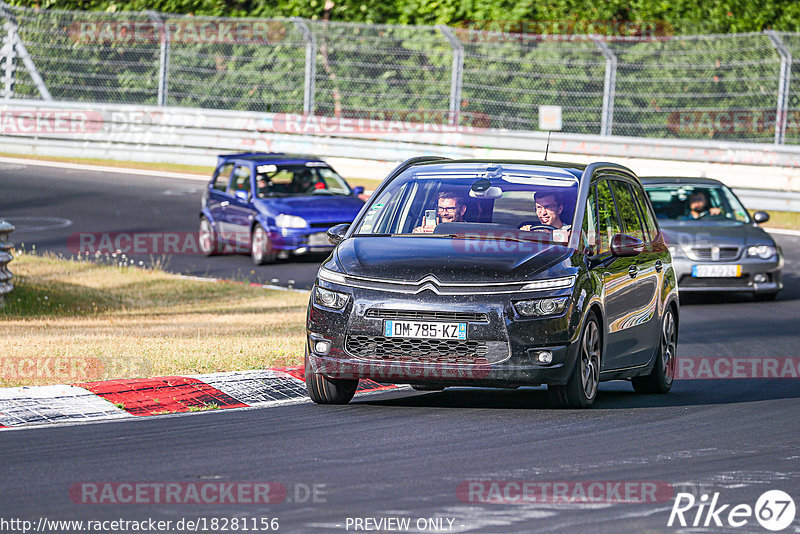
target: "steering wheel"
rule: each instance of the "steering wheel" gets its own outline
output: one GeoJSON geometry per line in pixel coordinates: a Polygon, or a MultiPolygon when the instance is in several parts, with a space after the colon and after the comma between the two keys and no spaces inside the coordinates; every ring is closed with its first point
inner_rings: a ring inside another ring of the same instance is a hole
{"type": "MultiPolygon", "coordinates": [[[[558,229],[554,227],[555,226],[541,224],[535,225],[534,225],[530,227],[527,231],[533,231],[542,230],[553,231],[558,229]]],[[[525,224],[524,224],[520,226],[525,226],[525,224]]]]}

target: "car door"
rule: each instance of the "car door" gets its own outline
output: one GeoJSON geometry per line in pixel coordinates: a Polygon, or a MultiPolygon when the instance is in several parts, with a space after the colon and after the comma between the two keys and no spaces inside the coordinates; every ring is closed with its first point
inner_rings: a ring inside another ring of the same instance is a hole
{"type": "Polygon", "coordinates": [[[658,338],[658,330],[659,318],[657,313],[662,265],[659,254],[653,248],[652,240],[656,235],[650,236],[649,228],[643,215],[640,205],[642,199],[637,191],[637,185],[630,181],[612,180],[610,182],[621,220],[623,234],[637,238],[645,244],[643,252],[629,259],[635,260],[629,268],[629,276],[632,281],[632,288],[626,297],[628,309],[619,325],[623,329],[628,330],[631,352],[627,364],[633,366],[646,364],[653,353],[653,340],[658,338]]]}
{"type": "Polygon", "coordinates": [[[216,229],[219,237],[223,241],[227,241],[226,236],[226,230],[225,211],[231,200],[228,189],[230,178],[234,165],[233,163],[225,163],[217,168],[209,184],[206,199],[206,206],[211,214],[216,229]]]}
{"type": "Polygon", "coordinates": [[[233,241],[241,251],[249,250],[251,225],[256,213],[251,192],[252,188],[252,179],[250,166],[238,164],[233,169],[229,189],[230,203],[226,208],[226,222],[229,232],[233,237],[233,241]]]}

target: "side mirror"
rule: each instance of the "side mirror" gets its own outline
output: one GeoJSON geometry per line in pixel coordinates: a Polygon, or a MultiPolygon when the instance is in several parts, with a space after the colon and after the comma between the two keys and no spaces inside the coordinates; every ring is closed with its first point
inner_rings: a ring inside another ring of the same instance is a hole
{"type": "Polygon", "coordinates": [[[769,214],[766,212],[762,211],[758,211],[753,214],[753,218],[754,220],[757,224],[761,224],[767,222],[770,218],[769,214]]]}
{"type": "Polygon", "coordinates": [[[250,199],[250,195],[248,191],[238,190],[236,191],[235,192],[235,197],[240,200],[247,201],[250,199]]]}
{"type": "Polygon", "coordinates": [[[630,257],[635,256],[643,252],[644,248],[644,243],[637,238],[622,234],[617,234],[613,236],[610,245],[612,255],[619,257],[630,257]]]}
{"type": "Polygon", "coordinates": [[[346,234],[349,229],[350,224],[339,224],[328,229],[326,233],[329,241],[332,245],[336,246],[344,240],[346,234]]]}
{"type": "Polygon", "coordinates": [[[361,195],[364,192],[365,188],[361,186],[357,186],[357,187],[352,188],[352,194],[355,196],[361,195]]]}

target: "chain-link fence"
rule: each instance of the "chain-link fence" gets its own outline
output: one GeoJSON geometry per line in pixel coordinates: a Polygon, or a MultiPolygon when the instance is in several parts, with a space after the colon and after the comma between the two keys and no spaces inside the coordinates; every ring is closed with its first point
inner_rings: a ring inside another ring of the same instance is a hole
{"type": "Polygon", "coordinates": [[[615,37],[595,35],[541,35],[443,27],[372,25],[291,19],[204,18],[151,12],[73,12],[12,7],[1,2],[0,99],[25,98],[207,108],[391,120],[413,114],[422,122],[443,118],[454,123],[486,126],[528,131],[540,129],[540,106],[560,106],[562,132],[678,139],[730,140],[769,143],[800,143],[800,34],[774,32],[696,36],[615,37]]]}

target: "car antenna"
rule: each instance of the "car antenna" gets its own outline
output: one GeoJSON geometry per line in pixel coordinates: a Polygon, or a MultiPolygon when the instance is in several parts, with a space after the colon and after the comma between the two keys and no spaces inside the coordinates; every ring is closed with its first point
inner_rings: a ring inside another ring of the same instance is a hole
{"type": "Polygon", "coordinates": [[[547,140],[545,156],[544,157],[544,161],[547,161],[547,159],[549,151],[550,138],[552,131],[548,131],[548,136],[547,140]]]}

